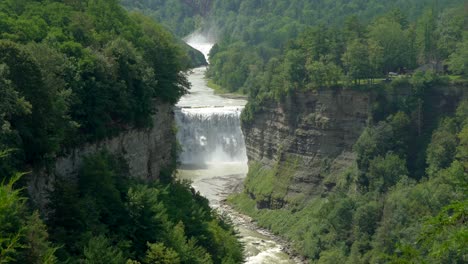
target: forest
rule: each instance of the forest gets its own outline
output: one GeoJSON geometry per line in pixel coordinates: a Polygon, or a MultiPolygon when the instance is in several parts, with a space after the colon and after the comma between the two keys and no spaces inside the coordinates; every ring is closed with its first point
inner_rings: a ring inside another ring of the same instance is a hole
{"type": "Polygon", "coordinates": [[[29,172],[50,168],[56,159],[74,147],[108,138],[130,129],[148,128],[152,126],[152,115],[157,104],[173,104],[190,89],[185,73],[193,64],[180,40],[153,20],[138,13],[129,13],[115,0],[1,0],[0,8],[0,183],[0,263],[208,263],[238,263],[242,261],[242,248],[230,223],[212,211],[206,199],[193,192],[187,183],[176,182],[172,177],[175,166],[175,155],[172,167],[166,168],[155,183],[140,182],[129,177],[128,167],[122,158],[103,151],[88,156],[79,170],[77,182],[57,179],[51,192],[47,209],[39,211],[27,197],[26,180],[29,172]]]}
{"type": "MultiPolygon", "coordinates": [[[[467,242],[468,168],[467,158],[468,98],[451,101],[451,106],[458,108],[441,112],[436,110],[435,92],[450,88],[451,84],[435,75],[418,73],[413,76],[410,83],[394,81],[379,92],[378,101],[373,107],[369,124],[352,148],[356,160],[339,174],[330,172],[330,160],[324,159],[322,163],[321,183],[315,196],[294,198],[285,196],[294,168],[287,168],[288,164],[294,164],[294,160],[277,160],[278,164],[272,168],[263,167],[259,160],[250,164],[247,178],[244,184],[244,192],[230,197],[229,202],[237,209],[253,217],[260,225],[288,238],[299,253],[307,257],[313,263],[465,263],[468,252],[465,246],[467,242]],[[264,204],[269,201],[269,207],[263,208],[264,204]],[[275,207],[274,201],[279,201],[280,205],[275,207]],[[403,91],[411,92],[402,96],[403,91]]],[[[467,89],[465,85],[453,89],[467,89]]],[[[283,158],[287,153],[277,153],[283,158]]]]}
{"type": "Polygon", "coordinates": [[[254,162],[250,166],[243,193],[229,197],[229,202],[239,210],[251,216],[262,226],[289,239],[297,251],[308,258],[311,263],[464,263],[468,261],[467,242],[467,141],[468,101],[453,102],[454,109],[438,113],[432,96],[438,91],[451,88],[466,89],[468,73],[468,33],[466,8],[463,1],[412,0],[406,1],[323,0],[311,1],[271,1],[249,0],[227,1],[211,1],[208,16],[201,19],[200,5],[193,9],[193,1],[138,1],[138,8],[145,9],[181,37],[196,29],[215,36],[217,42],[210,54],[210,64],[207,77],[224,91],[248,94],[249,102],[242,116],[244,125],[248,125],[265,106],[275,100],[280,104],[288,98],[309,91],[325,89],[352,89],[376,95],[379,101],[372,108],[372,116],[367,127],[353,148],[357,161],[341,175],[325,175],[324,184],[335,187],[310,200],[288,201],[287,207],[276,209],[259,209],[258,204],[268,197],[283,197],[282,180],[289,177],[283,171],[269,170],[254,162]],[[184,9],[184,16],[171,16],[166,10],[174,11],[184,9]],[[168,8],[158,8],[155,2],[168,8]]]}
{"type": "MultiPolygon", "coordinates": [[[[80,169],[77,183],[66,180],[58,180],[51,195],[46,217],[43,221],[38,211],[32,211],[21,191],[16,186],[21,175],[19,174],[0,187],[0,229],[1,233],[0,248],[0,263],[103,263],[117,264],[158,263],[172,264],[183,263],[240,263],[243,259],[241,246],[230,223],[223,218],[213,213],[206,199],[197,194],[193,194],[188,184],[171,180],[152,183],[138,182],[130,178],[124,160],[103,151],[87,157],[80,169]]],[[[165,179],[171,179],[168,174],[165,179]]]]}
{"type": "MultiPolygon", "coordinates": [[[[244,192],[230,197],[230,202],[239,210],[253,217],[262,226],[289,239],[300,254],[307,256],[311,263],[465,263],[467,259],[467,230],[466,225],[468,184],[466,146],[468,100],[452,103],[459,108],[437,114],[436,107],[437,102],[430,99],[436,92],[453,87],[466,90],[468,71],[466,10],[461,1],[365,1],[278,1],[266,3],[262,1],[216,1],[213,5],[213,18],[220,29],[219,40],[211,52],[208,77],[228,91],[249,94],[249,102],[243,113],[243,126],[256,119],[256,113],[273,101],[281,103],[306,91],[352,89],[376,95],[379,100],[372,107],[372,115],[365,130],[353,148],[357,161],[341,175],[324,174],[323,185],[334,187],[311,199],[286,200],[287,205],[274,209],[262,208],[258,205],[269,199],[285,199],[285,183],[292,176],[276,168],[267,169],[257,161],[250,164],[244,192]],[[310,8],[321,4],[319,9],[310,8]]],[[[283,164],[289,161],[279,160],[283,164]]]]}
{"type": "MultiPolygon", "coordinates": [[[[2,109],[0,149],[17,149],[9,156],[10,164],[41,166],[61,151],[78,144],[106,138],[130,127],[150,127],[154,101],[175,103],[189,88],[184,71],[188,66],[188,59],[175,42],[172,35],[146,17],[135,13],[130,15],[114,1],[71,1],[67,4],[57,1],[11,1],[0,2],[0,21],[1,31],[0,56],[2,92],[1,101],[2,109]]],[[[2,163],[0,171],[4,175],[12,174],[7,170],[19,168],[5,168],[2,163]]]]}
{"type": "Polygon", "coordinates": [[[211,52],[207,78],[224,90],[248,95],[249,101],[242,115],[242,123],[247,126],[268,102],[279,103],[302,92],[329,89],[355,90],[373,94],[380,100],[370,108],[372,112],[366,128],[353,147],[356,161],[340,175],[324,175],[324,184],[333,188],[307,200],[288,201],[288,207],[260,210],[256,204],[266,197],[281,197],[284,190],[278,190],[276,176],[291,177],[280,171],[266,169],[252,161],[242,193],[230,197],[228,202],[238,210],[253,217],[258,224],[289,240],[296,251],[314,263],[467,263],[468,153],[468,99],[458,98],[446,112],[437,112],[433,94],[449,87],[467,90],[468,66],[468,38],[467,13],[463,0],[312,0],[271,1],[254,0],[1,0],[0,8],[0,263],[166,263],[243,263],[243,247],[229,219],[212,211],[207,200],[192,190],[188,182],[178,182],[172,178],[176,167],[176,148],[172,154],[172,165],[161,173],[158,181],[150,183],[131,179],[128,166],[122,157],[103,151],[87,156],[80,167],[76,181],[57,180],[49,195],[50,203],[44,212],[35,208],[25,189],[28,172],[51,168],[56,159],[77,146],[110,138],[130,129],[151,128],[155,104],[174,104],[189,91],[187,69],[205,63],[202,56],[178,40],[197,30],[218,41],[211,52]]]}
{"type": "MultiPolygon", "coordinates": [[[[404,1],[413,5],[405,10],[405,5],[398,1],[393,1],[384,8],[379,9],[370,2],[354,13],[352,8],[344,8],[341,12],[326,7],[321,8],[324,18],[307,22],[300,14],[288,16],[290,8],[284,8],[284,14],[275,15],[274,11],[265,10],[265,14],[242,12],[247,17],[239,16],[231,25],[226,22],[224,33],[211,53],[209,76],[216,83],[229,91],[238,91],[246,94],[267,93],[278,98],[274,93],[284,93],[290,90],[337,86],[350,86],[357,83],[375,83],[385,78],[391,72],[402,74],[413,72],[422,66],[436,69],[440,72],[457,75],[466,74],[467,70],[463,62],[466,57],[465,11],[460,0],[457,7],[457,1],[404,1]],[[419,2],[425,8],[417,8],[419,2]]],[[[239,9],[261,12],[262,8],[244,7],[250,1],[242,1],[239,9]]],[[[303,12],[307,11],[308,7],[302,7],[303,12]]]]}
{"type": "Polygon", "coordinates": [[[286,89],[296,86],[303,89],[346,84],[363,81],[372,83],[387,76],[389,72],[402,73],[410,73],[422,66],[434,68],[441,72],[458,75],[467,73],[466,65],[462,62],[466,59],[466,14],[463,6],[464,0],[442,1],[435,0],[385,1],[349,0],[285,1],[263,1],[259,0],[213,1],[208,0],[194,1],[167,1],[146,0],[132,1],[122,0],[123,5],[132,10],[139,10],[161,22],[170,30],[181,37],[186,36],[196,30],[204,31],[217,41],[210,55],[210,66],[208,77],[215,83],[227,91],[247,94],[256,93],[262,89],[272,93],[277,90],[286,89]],[[270,82],[270,75],[279,75],[278,79],[270,82]],[[287,87],[269,89],[271,84],[287,87]]]}

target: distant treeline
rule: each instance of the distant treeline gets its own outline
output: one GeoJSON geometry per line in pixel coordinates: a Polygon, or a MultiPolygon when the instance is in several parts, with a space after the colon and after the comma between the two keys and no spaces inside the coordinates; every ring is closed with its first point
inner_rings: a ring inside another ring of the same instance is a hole
{"type": "MultiPolygon", "coordinates": [[[[422,70],[435,70],[442,73],[459,74],[468,74],[466,66],[468,34],[464,26],[466,14],[460,1],[445,1],[441,3],[434,1],[403,1],[389,1],[385,4],[372,1],[364,5],[358,1],[351,1],[341,9],[338,1],[318,1],[324,4],[309,15],[320,11],[322,19],[310,21],[305,20],[309,4],[303,3],[302,8],[290,9],[295,4],[260,15],[262,8],[269,10],[267,4],[246,8],[235,18],[226,14],[227,20],[218,22],[224,24],[220,40],[211,53],[211,64],[208,74],[215,82],[230,91],[240,91],[246,93],[266,93],[277,98],[292,90],[316,89],[320,87],[341,86],[349,86],[355,84],[375,84],[375,79],[384,78],[391,72],[401,74],[413,72],[422,66],[422,70]],[[331,2],[338,2],[334,8],[327,8],[331,2]],[[283,16],[279,10],[284,10],[283,16]]],[[[242,8],[249,1],[242,1],[242,8]]],[[[297,4],[302,1],[292,1],[297,4]]]]}

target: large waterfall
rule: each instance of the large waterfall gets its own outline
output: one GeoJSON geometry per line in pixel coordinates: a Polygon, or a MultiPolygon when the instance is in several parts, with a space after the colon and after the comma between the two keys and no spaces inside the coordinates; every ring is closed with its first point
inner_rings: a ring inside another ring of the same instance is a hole
{"type": "Polygon", "coordinates": [[[233,106],[229,107],[210,107],[180,108],[175,111],[176,119],[178,126],[178,131],[177,138],[182,147],[182,152],[179,156],[179,161],[183,164],[206,164],[222,162],[246,162],[247,159],[243,135],[240,126],[240,114],[243,107],[239,106],[233,106]]]}
{"type": "MultiPolygon", "coordinates": [[[[201,165],[235,162],[240,162],[246,164],[247,160],[246,151],[243,135],[240,126],[240,115],[247,101],[240,99],[232,99],[219,96],[215,94],[213,90],[207,87],[205,77],[206,67],[200,67],[192,70],[188,77],[188,79],[192,86],[190,93],[181,98],[176,107],[175,113],[178,130],[177,137],[183,151],[179,156],[179,160],[182,164],[201,165]]],[[[202,51],[206,57],[213,44],[201,35],[193,35],[187,42],[194,47],[202,51]]]]}
{"type": "MultiPolygon", "coordinates": [[[[240,124],[240,115],[247,101],[240,99],[232,99],[215,95],[213,90],[207,87],[207,82],[204,76],[207,67],[201,67],[192,70],[188,77],[189,82],[193,85],[190,93],[182,97],[176,106],[175,113],[178,131],[177,137],[182,149],[178,159],[182,165],[178,171],[178,178],[184,180],[190,180],[192,187],[208,199],[212,207],[220,209],[227,196],[240,186],[248,170],[245,144],[240,124]]],[[[233,217],[233,220],[245,246],[246,264],[266,264],[273,263],[284,264],[295,263],[282,250],[282,246],[277,243],[264,231],[260,231],[251,225],[244,223],[243,217],[233,217]]],[[[193,47],[203,52],[206,56],[213,44],[207,39],[200,35],[195,35],[185,41],[193,47]]]]}

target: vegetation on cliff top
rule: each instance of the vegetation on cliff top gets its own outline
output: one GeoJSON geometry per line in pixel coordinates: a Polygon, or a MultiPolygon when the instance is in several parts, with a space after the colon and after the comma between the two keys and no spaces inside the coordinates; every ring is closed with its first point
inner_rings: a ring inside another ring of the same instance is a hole
{"type": "Polygon", "coordinates": [[[148,18],[138,14],[129,14],[119,5],[117,0],[61,1],[26,1],[6,0],[0,2],[0,149],[14,149],[9,158],[0,164],[0,173],[11,176],[10,169],[22,169],[24,164],[41,166],[67,148],[89,141],[101,140],[130,127],[150,127],[155,103],[175,103],[189,88],[184,71],[188,66],[187,58],[175,41],[173,36],[148,18]]]}
{"type": "Polygon", "coordinates": [[[467,41],[463,0],[447,1],[428,0],[388,1],[339,0],[333,1],[274,1],[244,0],[230,1],[218,0],[188,1],[161,1],[149,0],[131,1],[121,0],[124,5],[151,15],[182,37],[195,30],[200,30],[216,35],[217,42],[210,54],[210,67],[207,75],[216,84],[228,92],[241,92],[252,96],[251,103],[260,102],[266,97],[278,99],[293,91],[336,86],[352,86],[358,84],[374,84],[386,78],[389,72],[410,73],[417,69],[433,69],[446,73],[466,75],[468,71],[465,66],[467,58],[465,48],[467,41]]]}
{"type": "Polygon", "coordinates": [[[238,90],[255,94],[262,92],[273,94],[293,89],[297,90],[339,85],[365,80],[385,77],[390,72],[409,72],[424,64],[427,69],[431,66],[441,69],[445,66],[454,74],[466,73],[459,61],[467,60],[464,50],[466,39],[463,35],[465,14],[462,1],[444,1],[422,0],[398,1],[297,1],[276,1],[269,3],[253,0],[244,1],[214,1],[211,17],[220,30],[218,43],[210,54],[210,68],[208,74],[218,84],[231,91],[238,90]]]}
{"type": "Polygon", "coordinates": [[[247,0],[161,1],[151,0],[131,1],[121,0],[128,8],[139,10],[154,17],[182,37],[197,29],[216,35],[217,42],[210,54],[210,65],[207,76],[224,91],[248,94],[251,98],[244,115],[245,120],[252,118],[255,110],[265,98],[281,99],[290,92],[338,86],[345,87],[377,84],[386,79],[390,72],[402,75],[410,74],[416,70],[434,70],[440,73],[466,76],[468,72],[466,47],[468,40],[465,23],[466,12],[463,7],[464,0],[444,1],[431,0],[387,1],[342,0],[330,1],[271,1],[247,0]]]}

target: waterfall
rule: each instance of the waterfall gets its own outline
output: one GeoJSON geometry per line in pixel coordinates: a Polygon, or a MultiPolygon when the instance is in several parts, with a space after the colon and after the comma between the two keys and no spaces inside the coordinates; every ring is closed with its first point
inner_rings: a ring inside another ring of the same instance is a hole
{"type": "MultiPolygon", "coordinates": [[[[189,94],[183,96],[174,109],[177,126],[177,138],[182,149],[178,157],[181,164],[178,171],[178,179],[190,181],[193,188],[208,199],[212,207],[219,209],[228,195],[240,186],[248,171],[246,149],[240,122],[240,115],[247,101],[240,98],[215,95],[212,89],[207,86],[207,80],[205,79],[206,67],[200,67],[191,70],[188,79],[192,86],[189,94]]],[[[290,263],[288,256],[281,251],[282,246],[265,236],[264,230],[260,233],[249,224],[243,224],[244,218],[237,216],[236,228],[240,234],[242,242],[245,243],[246,263],[290,263]]],[[[213,44],[203,36],[196,33],[186,38],[187,43],[207,55],[213,44]]]]}
{"type": "Polygon", "coordinates": [[[182,152],[179,156],[179,161],[183,164],[203,164],[233,162],[243,162],[247,161],[246,150],[243,135],[240,126],[240,114],[242,110],[243,106],[232,106],[228,107],[200,107],[192,108],[188,107],[176,109],[175,114],[176,120],[178,127],[177,139],[182,147],[182,152]]]}

